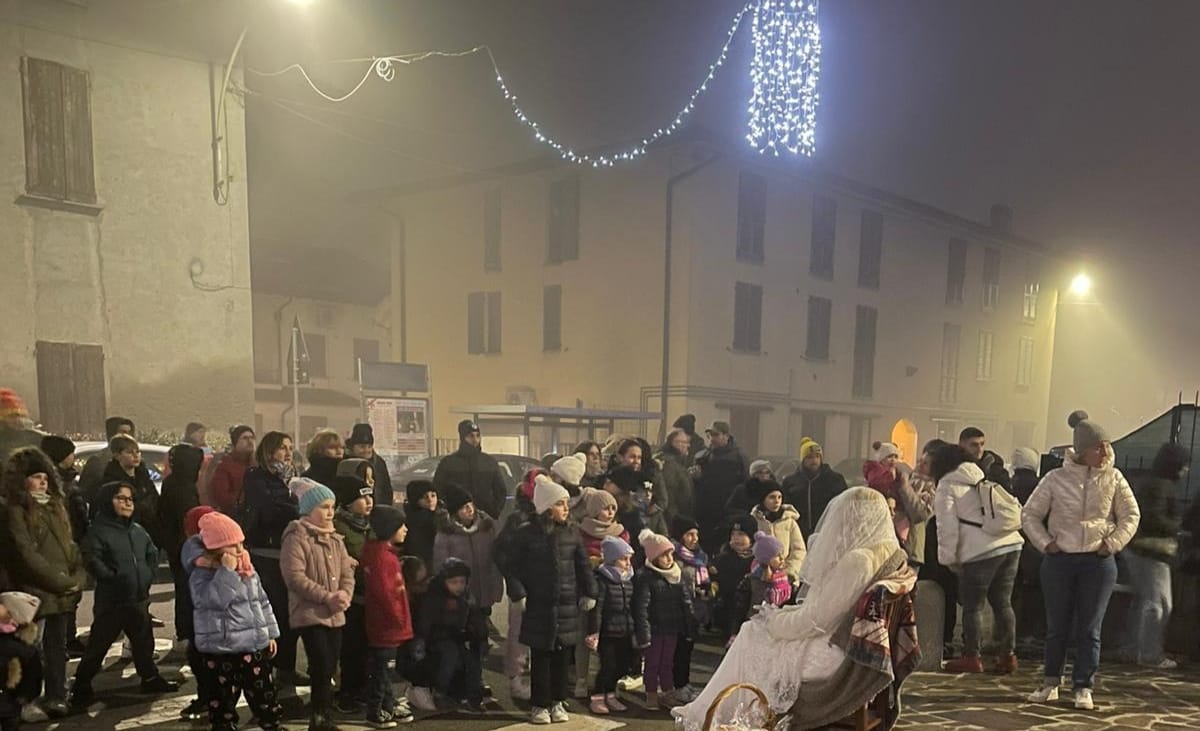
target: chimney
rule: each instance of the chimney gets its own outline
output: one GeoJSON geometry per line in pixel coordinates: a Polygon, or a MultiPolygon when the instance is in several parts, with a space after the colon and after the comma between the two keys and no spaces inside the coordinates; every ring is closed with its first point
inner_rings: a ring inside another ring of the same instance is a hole
{"type": "Polygon", "coordinates": [[[1005,204],[998,203],[991,206],[990,213],[990,224],[992,228],[1001,233],[1008,234],[1012,233],[1013,212],[1011,207],[1005,204]]]}

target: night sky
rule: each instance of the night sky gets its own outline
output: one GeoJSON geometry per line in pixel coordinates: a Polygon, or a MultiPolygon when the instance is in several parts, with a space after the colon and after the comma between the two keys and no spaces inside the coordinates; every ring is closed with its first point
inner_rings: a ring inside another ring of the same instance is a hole
{"type": "MultiPolygon", "coordinates": [[[[994,201],[1013,206],[1016,232],[1051,245],[1094,276],[1103,314],[1095,352],[1073,354],[1068,366],[1087,376],[1089,408],[1119,432],[1175,401],[1175,391],[1200,388],[1200,327],[1194,323],[1200,267],[1200,89],[1194,35],[1200,24],[1200,3],[1097,0],[826,0],[820,7],[824,49],[816,165],[981,221],[994,201]],[[1125,360],[1121,375],[1098,374],[1116,349],[1125,360]]],[[[633,140],[670,119],[714,59],[739,4],[709,0],[573,2],[565,0],[318,2],[304,11],[274,7],[270,28],[248,38],[248,63],[265,71],[303,60],[320,80],[342,90],[364,67],[315,63],[332,59],[490,44],[511,87],[548,131],[581,147],[633,140]]],[[[392,84],[374,81],[352,102],[328,106],[293,78],[247,77],[251,89],[264,93],[248,105],[253,237],[285,241],[332,236],[327,226],[296,221],[296,200],[312,200],[329,221],[339,200],[358,190],[487,167],[543,154],[495,90],[487,61],[476,56],[401,68],[392,84]]],[[[712,90],[697,107],[697,122],[736,141],[743,133],[749,42],[746,26],[712,90]]]]}

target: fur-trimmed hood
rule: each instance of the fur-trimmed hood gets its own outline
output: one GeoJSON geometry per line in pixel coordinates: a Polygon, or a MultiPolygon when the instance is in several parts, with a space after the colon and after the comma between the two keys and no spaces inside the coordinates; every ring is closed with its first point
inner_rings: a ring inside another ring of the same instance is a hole
{"type": "Polygon", "coordinates": [[[29,501],[28,492],[24,485],[25,476],[43,471],[47,476],[49,486],[48,490],[52,498],[65,503],[65,495],[58,471],[49,458],[38,447],[26,447],[14,451],[4,463],[2,477],[1,476],[3,501],[10,506],[26,506],[29,501]]]}

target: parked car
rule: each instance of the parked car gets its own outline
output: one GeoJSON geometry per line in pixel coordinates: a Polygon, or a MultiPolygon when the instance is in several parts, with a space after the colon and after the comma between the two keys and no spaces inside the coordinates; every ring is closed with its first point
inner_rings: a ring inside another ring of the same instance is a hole
{"type": "MultiPolygon", "coordinates": [[[[417,479],[432,480],[438,465],[445,455],[439,455],[423,459],[409,465],[392,476],[393,493],[397,504],[404,502],[408,483],[417,479]]],[[[508,454],[491,454],[498,462],[505,481],[508,500],[513,497],[518,483],[530,469],[542,466],[538,460],[520,455],[508,454]]]]}
{"type": "MultiPolygon", "coordinates": [[[[149,471],[157,490],[161,493],[163,479],[169,472],[167,464],[167,454],[170,448],[163,445],[139,443],[143,462],[149,471]]],[[[81,472],[88,459],[107,448],[107,442],[90,441],[76,443],[76,470],[81,472]]]]}

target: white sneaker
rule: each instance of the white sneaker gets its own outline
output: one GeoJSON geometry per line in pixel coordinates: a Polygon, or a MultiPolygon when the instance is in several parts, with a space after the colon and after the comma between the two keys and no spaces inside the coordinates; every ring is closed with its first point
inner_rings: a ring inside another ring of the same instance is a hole
{"type": "Polygon", "coordinates": [[[618,687],[622,690],[633,693],[644,691],[644,682],[642,676],[628,676],[618,680],[618,687]]]}
{"type": "Polygon", "coordinates": [[[1028,702],[1035,703],[1047,703],[1059,700],[1059,688],[1056,686],[1045,685],[1040,688],[1028,696],[1028,702]]]}
{"type": "Polygon", "coordinates": [[[1178,663],[1170,658],[1164,657],[1155,662],[1148,662],[1138,663],[1147,668],[1162,670],[1173,670],[1178,667],[1178,663]]]}
{"type": "Polygon", "coordinates": [[[413,686],[409,689],[406,695],[411,707],[423,711],[437,711],[438,709],[432,694],[429,688],[413,686]]]}
{"type": "Polygon", "coordinates": [[[553,723],[564,723],[569,721],[569,716],[566,711],[564,705],[560,702],[551,707],[549,714],[550,718],[553,723]]]}
{"type": "Polygon", "coordinates": [[[534,725],[547,725],[553,722],[550,711],[546,708],[534,707],[531,710],[530,723],[534,725]]]}
{"type": "Polygon", "coordinates": [[[1088,688],[1080,688],[1075,690],[1074,695],[1074,708],[1082,710],[1093,710],[1094,708],[1092,689],[1088,688]]]}
{"type": "Polygon", "coordinates": [[[528,701],[531,697],[531,683],[529,679],[524,676],[517,676],[509,679],[510,683],[510,695],[515,700],[521,700],[528,701]]]}

